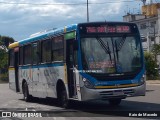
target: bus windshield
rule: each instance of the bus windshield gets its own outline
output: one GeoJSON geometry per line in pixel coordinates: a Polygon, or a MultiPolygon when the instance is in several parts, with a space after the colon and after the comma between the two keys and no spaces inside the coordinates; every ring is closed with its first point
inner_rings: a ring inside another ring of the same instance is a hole
{"type": "Polygon", "coordinates": [[[140,46],[141,46],[138,37],[134,36],[130,36],[124,35],[123,36],[111,37],[106,36],[96,37],[85,37],[81,38],[82,59],[82,63],[83,69],[93,73],[97,73],[114,74],[118,74],[131,73],[135,72],[141,68],[142,67],[141,58],[142,58],[140,46]]]}

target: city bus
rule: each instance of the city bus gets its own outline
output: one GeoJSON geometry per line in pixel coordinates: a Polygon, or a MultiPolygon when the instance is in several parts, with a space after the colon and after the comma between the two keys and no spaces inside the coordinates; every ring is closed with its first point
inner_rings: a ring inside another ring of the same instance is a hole
{"type": "Polygon", "coordinates": [[[82,23],[70,25],[64,27],[37,33],[30,36],[29,38],[15,42],[9,45],[9,88],[18,93],[22,93],[25,101],[31,101],[34,97],[43,98],[57,98],[58,103],[63,107],[67,108],[71,100],[82,101],[91,101],[100,100],[109,101],[109,104],[118,106],[123,98],[137,96],[144,96],[146,88],[145,75],[145,69],[143,53],[140,34],[136,24],[124,22],[90,22],[88,23],[82,23]]]}

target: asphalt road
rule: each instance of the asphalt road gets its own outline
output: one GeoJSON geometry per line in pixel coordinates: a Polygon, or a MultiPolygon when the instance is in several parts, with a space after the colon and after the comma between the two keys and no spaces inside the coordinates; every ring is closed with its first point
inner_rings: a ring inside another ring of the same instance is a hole
{"type": "MultiPolygon", "coordinates": [[[[117,107],[110,106],[107,102],[95,101],[97,102],[73,102],[71,108],[67,110],[62,108],[58,107],[57,103],[55,99],[36,99],[32,102],[30,102],[26,103],[23,99],[23,95],[22,94],[18,94],[9,89],[8,84],[0,84],[0,111],[5,112],[11,111],[12,112],[17,112],[34,111],[39,112],[44,116],[51,116],[46,118],[48,119],[61,120],[76,119],[84,119],[88,120],[93,119],[104,119],[115,120],[118,118],[119,120],[138,119],[160,119],[160,118],[154,117],[144,117],[146,118],[140,117],[139,115],[147,113],[148,114],[152,114],[152,116],[154,112],[156,114],[160,113],[160,84],[158,85],[147,85],[146,96],[134,97],[128,98],[122,101],[122,103],[117,107]],[[131,117],[126,117],[130,115],[129,114],[133,116],[131,117]],[[134,115],[138,115],[138,116],[134,116],[134,115]]],[[[17,117],[19,118],[6,118],[9,119],[19,120],[24,119],[29,119],[27,118],[21,118],[17,117]]],[[[39,120],[40,120],[45,118],[33,118],[39,120]]],[[[5,118],[0,118],[3,119],[5,118]]]]}

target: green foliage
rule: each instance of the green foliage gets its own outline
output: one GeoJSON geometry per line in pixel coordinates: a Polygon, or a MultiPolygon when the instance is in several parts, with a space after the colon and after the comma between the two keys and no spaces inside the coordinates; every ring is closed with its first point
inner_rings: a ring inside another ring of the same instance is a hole
{"type": "Polygon", "coordinates": [[[153,53],[155,61],[157,62],[157,55],[160,55],[160,45],[158,44],[154,44],[151,52],[153,53]]]}
{"type": "Polygon", "coordinates": [[[152,53],[155,55],[159,55],[160,53],[160,44],[154,44],[152,49],[152,53]]]}
{"type": "Polygon", "coordinates": [[[0,36],[0,80],[7,80],[8,76],[8,48],[9,44],[14,42],[14,39],[10,37],[4,36],[0,36]]]}
{"type": "Polygon", "coordinates": [[[0,36],[0,46],[1,48],[0,49],[4,49],[4,50],[8,51],[8,48],[9,44],[14,42],[14,39],[10,37],[6,36],[0,36]]]}
{"type": "Polygon", "coordinates": [[[154,68],[156,68],[159,66],[156,64],[156,60],[155,62],[153,54],[149,53],[150,52],[145,52],[144,54],[145,58],[146,72],[147,78],[150,79],[157,79],[158,77],[158,70],[154,68]]]}
{"type": "Polygon", "coordinates": [[[0,50],[0,69],[1,73],[5,73],[6,71],[7,70],[3,70],[6,69],[8,66],[8,54],[5,50],[1,49],[0,50]]]}
{"type": "Polygon", "coordinates": [[[0,74],[0,83],[4,82],[2,83],[7,82],[9,81],[8,77],[8,73],[3,73],[5,74],[0,74]]]}

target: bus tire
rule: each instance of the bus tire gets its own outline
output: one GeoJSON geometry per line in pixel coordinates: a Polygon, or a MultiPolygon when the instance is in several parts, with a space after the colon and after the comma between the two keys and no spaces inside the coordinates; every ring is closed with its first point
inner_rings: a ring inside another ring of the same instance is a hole
{"type": "Polygon", "coordinates": [[[62,108],[69,108],[69,101],[67,97],[67,94],[65,89],[64,89],[62,90],[61,90],[60,94],[59,98],[60,97],[59,99],[60,105],[62,108]]]}
{"type": "Polygon", "coordinates": [[[109,99],[109,104],[112,106],[117,106],[121,103],[121,99],[109,99]]]}
{"type": "Polygon", "coordinates": [[[27,83],[26,81],[23,85],[23,92],[24,100],[27,102],[31,101],[31,95],[29,95],[29,92],[27,83]]]}

